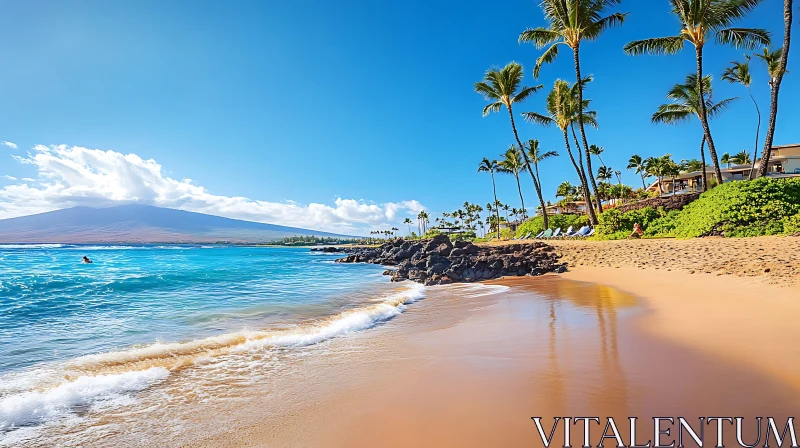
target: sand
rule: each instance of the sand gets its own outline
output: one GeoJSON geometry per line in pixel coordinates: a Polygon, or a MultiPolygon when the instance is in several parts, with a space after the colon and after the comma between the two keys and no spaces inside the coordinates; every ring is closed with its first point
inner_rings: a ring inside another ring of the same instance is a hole
{"type": "MultiPolygon", "coordinates": [[[[694,239],[638,239],[611,241],[569,240],[542,240],[558,249],[563,258],[572,268],[583,267],[601,267],[651,269],[661,271],[676,271],[694,274],[704,273],[716,275],[730,275],[744,277],[758,277],[767,283],[782,286],[791,286],[800,284],[800,237],[729,238],[711,237],[694,239]]],[[[517,241],[506,241],[492,244],[513,244],[517,241]]]]}
{"type": "MultiPolygon", "coordinates": [[[[256,383],[237,384],[224,401],[204,400],[172,406],[169,413],[182,424],[170,426],[156,424],[120,427],[93,446],[314,447],[542,447],[532,417],[539,416],[550,425],[554,416],[611,416],[624,423],[630,415],[642,418],[644,441],[652,437],[652,417],[763,416],[782,418],[795,413],[800,403],[800,331],[796,323],[800,310],[798,279],[798,238],[725,239],[687,240],[653,240],[610,242],[568,241],[552,242],[570,264],[570,272],[556,276],[507,278],[488,282],[483,290],[457,284],[430,288],[426,298],[409,306],[405,313],[377,327],[307,348],[309,354],[284,367],[287,375],[268,375],[256,383]]],[[[571,445],[581,446],[580,428],[576,427],[571,445]]],[[[753,435],[754,420],[748,420],[745,436],[753,435]]],[[[726,428],[729,445],[734,435],[726,428]]],[[[715,428],[705,430],[712,438],[715,428]]]]}
{"type": "MultiPolygon", "coordinates": [[[[768,285],[759,279],[626,268],[577,268],[566,274],[532,278],[511,278],[489,282],[510,288],[501,293],[468,299],[442,289],[364,339],[376,352],[347,350],[317,368],[316,396],[313,403],[289,409],[282,415],[241,426],[196,444],[204,446],[458,447],[513,446],[542,446],[531,417],[540,416],[551,425],[553,416],[612,416],[623,422],[631,415],[647,420],[654,416],[706,416],[791,416],[800,404],[800,349],[795,342],[800,334],[795,322],[800,310],[798,289],[768,285]]],[[[651,436],[652,424],[641,429],[651,436]]],[[[572,445],[581,445],[578,434],[572,445]]],[[[726,437],[735,437],[726,427],[726,437]]]]}

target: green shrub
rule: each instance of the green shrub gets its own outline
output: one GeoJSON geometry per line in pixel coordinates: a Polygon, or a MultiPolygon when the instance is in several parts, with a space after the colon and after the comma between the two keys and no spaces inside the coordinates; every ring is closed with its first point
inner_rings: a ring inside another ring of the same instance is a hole
{"type": "Polygon", "coordinates": [[[737,181],[726,183],[710,190],[686,207],[675,218],[674,235],[681,238],[692,238],[714,232],[720,232],[729,237],[739,237],[773,235],[785,233],[786,222],[791,227],[791,219],[785,220],[800,213],[800,178],[785,179],[759,178],[752,181],[737,181]]]}
{"type": "Polygon", "coordinates": [[[647,236],[647,231],[654,223],[658,222],[658,227],[664,227],[666,222],[660,222],[666,219],[667,214],[663,210],[657,210],[651,207],[647,207],[642,209],[629,211],[623,213],[616,209],[611,209],[607,210],[599,216],[599,223],[597,227],[596,234],[597,239],[624,239],[631,235],[635,224],[638,223],[647,236]]]}
{"type": "MultiPolygon", "coordinates": [[[[588,216],[584,215],[562,214],[557,215],[548,215],[549,223],[549,227],[554,230],[560,227],[564,232],[571,226],[576,229],[589,224],[588,216]]],[[[516,232],[516,236],[520,237],[529,233],[533,236],[537,235],[545,230],[542,216],[537,216],[526,221],[518,226],[516,232]]]]}
{"type": "Polygon", "coordinates": [[[798,215],[784,217],[782,221],[783,233],[787,235],[800,235],[800,213],[796,214],[798,215]]]}

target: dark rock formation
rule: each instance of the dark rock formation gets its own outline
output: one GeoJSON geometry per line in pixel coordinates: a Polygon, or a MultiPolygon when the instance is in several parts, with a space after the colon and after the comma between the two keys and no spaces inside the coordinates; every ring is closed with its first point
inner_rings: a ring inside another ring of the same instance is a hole
{"type": "Polygon", "coordinates": [[[566,272],[566,264],[560,262],[552,247],[542,242],[480,247],[468,242],[451,243],[447,236],[441,235],[429,240],[409,241],[399,239],[375,248],[346,248],[349,255],[335,261],[339,263],[353,263],[358,262],[378,264],[395,267],[384,272],[384,275],[392,275],[392,281],[401,281],[407,279],[428,285],[481,281],[507,276],[541,275],[550,272],[566,272]]]}

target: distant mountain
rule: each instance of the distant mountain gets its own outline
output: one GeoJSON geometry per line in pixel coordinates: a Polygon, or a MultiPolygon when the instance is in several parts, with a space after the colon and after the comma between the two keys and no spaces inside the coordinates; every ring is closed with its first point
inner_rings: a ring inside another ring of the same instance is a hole
{"type": "Polygon", "coordinates": [[[304,229],[232,219],[187,211],[135,204],[101,208],[77,207],[21,217],[0,220],[0,243],[70,243],[74,244],[91,243],[206,243],[223,241],[244,243],[272,241],[291,236],[309,235],[331,237],[342,237],[342,235],[304,229]]]}

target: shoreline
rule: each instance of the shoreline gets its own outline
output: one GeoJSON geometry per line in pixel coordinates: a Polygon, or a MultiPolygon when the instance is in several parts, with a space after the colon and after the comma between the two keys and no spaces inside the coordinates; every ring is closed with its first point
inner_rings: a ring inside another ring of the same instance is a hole
{"type": "MultiPolygon", "coordinates": [[[[453,293],[427,298],[408,310],[402,317],[361,335],[369,352],[348,353],[349,368],[343,372],[337,358],[330,359],[318,373],[321,378],[306,406],[288,407],[282,415],[239,421],[236,429],[196,441],[193,446],[293,446],[372,447],[379,441],[381,446],[538,446],[539,438],[530,416],[583,415],[620,418],[672,415],[684,416],[737,415],[747,418],[764,415],[786,418],[800,405],[800,354],[790,341],[800,335],[792,319],[800,310],[800,304],[792,290],[753,279],[635,269],[581,267],[565,274],[497,279],[484,283],[509,288],[502,292],[468,300],[453,293]]],[[[330,347],[345,343],[331,340],[330,347]]]]}

